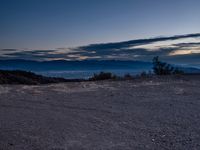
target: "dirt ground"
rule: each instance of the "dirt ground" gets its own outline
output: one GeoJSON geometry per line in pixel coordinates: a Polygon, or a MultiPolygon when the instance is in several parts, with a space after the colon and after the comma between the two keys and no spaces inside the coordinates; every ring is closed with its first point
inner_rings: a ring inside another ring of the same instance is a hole
{"type": "Polygon", "coordinates": [[[137,79],[128,81],[106,81],[56,84],[36,86],[12,85],[0,85],[0,150],[200,150],[200,75],[192,76],[174,77],[161,77],[146,79],[137,79]]]}

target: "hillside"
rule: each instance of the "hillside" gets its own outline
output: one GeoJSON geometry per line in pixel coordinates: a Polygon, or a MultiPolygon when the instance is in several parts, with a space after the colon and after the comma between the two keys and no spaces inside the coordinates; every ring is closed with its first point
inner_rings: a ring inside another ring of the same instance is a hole
{"type": "Polygon", "coordinates": [[[17,71],[12,71],[0,70],[0,84],[40,84],[55,83],[71,81],[77,81],[75,80],[68,80],[61,78],[56,78],[41,76],[42,75],[37,75],[31,72],[21,71],[15,70],[17,71]]]}

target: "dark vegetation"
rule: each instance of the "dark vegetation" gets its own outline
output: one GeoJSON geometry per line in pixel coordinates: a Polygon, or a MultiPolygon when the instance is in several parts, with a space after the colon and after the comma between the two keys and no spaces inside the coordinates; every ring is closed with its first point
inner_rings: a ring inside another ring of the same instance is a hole
{"type": "Polygon", "coordinates": [[[160,61],[158,56],[156,57],[154,57],[153,60],[153,68],[154,74],[159,75],[177,75],[184,74],[184,72],[177,68],[172,66],[172,65],[169,64],[164,62],[160,61]]]}
{"type": "Polygon", "coordinates": [[[116,79],[117,79],[117,76],[109,72],[101,72],[98,74],[94,74],[93,77],[89,78],[90,81],[94,81],[103,80],[116,79]]]}
{"type": "Polygon", "coordinates": [[[158,56],[153,58],[153,66],[152,70],[153,68],[153,74],[151,71],[147,72],[145,72],[145,71],[134,77],[133,75],[129,74],[125,74],[124,77],[119,77],[111,73],[107,72],[101,72],[98,74],[94,74],[94,76],[89,79],[90,81],[107,80],[124,79],[132,79],[136,77],[151,77],[153,75],[180,75],[185,73],[181,70],[167,63],[160,61],[158,56]]]}
{"type": "Polygon", "coordinates": [[[76,80],[69,80],[61,78],[59,78],[45,77],[41,75],[37,75],[31,72],[22,71],[16,70],[17,71],[12,71],[0,70],[0,84],[24,84],[33,85],[40,84],[57,83],[62,82],[66,82],[83,81],[78,79],[76,80]]]}

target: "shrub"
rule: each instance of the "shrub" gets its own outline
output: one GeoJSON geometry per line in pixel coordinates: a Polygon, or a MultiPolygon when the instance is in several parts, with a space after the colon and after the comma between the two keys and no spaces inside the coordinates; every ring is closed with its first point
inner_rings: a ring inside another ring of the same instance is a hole
{"type": "Polygon", "coordinates": [[[145,77],[148,76],[148,73],[144,71],[140,74],[141,77],[145,77]]]}
{"type": "Polygon", "coordinates": [[[116,79],[117,77],[118,76],[111,74],[113,73],[107,72],[101,72],[98,74],[94,74],[93,77],[92,76],[89,80],[95,81],[100,80],[105,80],[112,79],[116,79]]]}
{"type": "Polygon", "coordinates": [[[124,79],[132,79],[134,77],[132,76],[128,73],[129,74],[125,74],[124,77],[124,79]]]}
{"type": "Polygon", "coordinates": [[[164,62],[162,62],[160,61],[158,56],[156,57],[154,57],[153,60],[153,70],[156,75],[164,75],[179,74],[183,74],[184,72],[180,70],[179,69],[174,67],[171,65],[164,62]]]}

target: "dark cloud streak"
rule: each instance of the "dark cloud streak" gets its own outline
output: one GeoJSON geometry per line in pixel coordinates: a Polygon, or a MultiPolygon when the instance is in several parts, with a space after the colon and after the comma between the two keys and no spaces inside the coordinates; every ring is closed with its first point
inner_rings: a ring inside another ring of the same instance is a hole
{"type": "Polygon", "coordinates": [[[152,44],[158,42],[170,41],[189,38],[200,38],[200,33],[196,34],[190,34],[177,36],[167,37],[162,37],[147,39],[141,39],[115,43],[109,43],[95,44],[73,48],[68,49],[64,48],[60,48],[53,50],[28,50],[8,49],[4,49],[0,50],[1,54],[0,59],[20,59],[37,60],[41,61],[48,60],[62,59],[67,60],[83,60],[88,59],[109,60],[113,59],[118,60],[128,60],[151,61],[152,57],[156,56],[160,56],[164,59],[171,62],[182,63],[195,63],[200,64],[200,53],[193,54],[193,53],[185,55],[177,56],[170,56],[169,54],[178,50],[183,50],[195,48],[200,51],[200,43],[189,42],[191,43],[183,43],[185,42],[170,45],[169,47],[161,47],[155,50],[151,50],[144,48],[136,48],[133,46],[142,46],[148,44],[152,44]]]}

